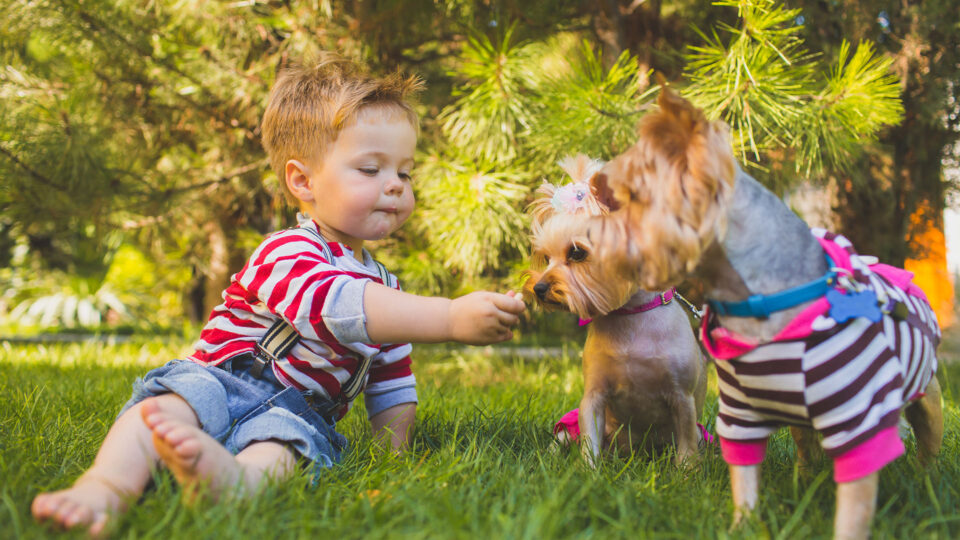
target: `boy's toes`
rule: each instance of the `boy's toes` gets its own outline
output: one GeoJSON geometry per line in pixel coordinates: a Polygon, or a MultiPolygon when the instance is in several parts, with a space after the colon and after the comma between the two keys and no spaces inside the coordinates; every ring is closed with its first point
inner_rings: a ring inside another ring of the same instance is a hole
{"type": "Polygon", "coordinates": [[[111,511],[120,510],[124,507],[123,496],[108,482],[94,475],[88,475],[80,479],[71,487],[60,491],[38,494],[31,503],[31,512],[37,521],[52,523],[65,529],[88,527],[90,533],[96,535],[105,529],[111,511]]]}
{"type": "Polygon", "coordinates": [[[72,528],[85,523],[90,523],[93,517],[93,513],[91,509],[82,505],[71,504],[70,507],[65,509],[57,514],[57,521],[67,528],[72,528]]]}
{"type": "Polygon", "coordinates": [[[162,412],[158,400],[151,398],[144,400],[141,404],[141,417],[146,421],[149,416],[162,412]]]}
{"type": "Polygon", "coordinates": [[[168,448],[168,451],[182,458],[194,458],[202,449],[196,438],[195,430],[191,427],[177,424],[172,422],[165,422],[158,425],[153,431],[155,439],[157,439],[168,448]]]}
{"type": "Polygon", "coordinates": [[[59,513],[65,510],[64,506],[72,504],[69,499],[58,495],[58,493],[45,493],[36,496],[31,507],[33,515],[38,519],[46,519],[53,518],[59,513]]]}
{"type": "Polygon", "coordinates": [[[88,530],[90,535],[95,538],[100,537],[105,532],[108,519],[106,512],[94,512],[91,519],[91,525],[88,530]]]}
{"type": "Polygon", "coordinates": [[[177,424],[172,422],[161,414],[149,415],[145,420],[153,433],[154,436],[162,438],[166,440],[170,435],[172,431],[176,428],[177,424]]]}
{"type": "Polygon", "coordinates": [[[34,517],[38,519],[46,518],[50,514],[49,505],[50,496],[47,494],[40,494],[35,497],[31,505],[31,512],[34,517]]]}
{"type": "Polygon", "coordinates": [[[35,518],[41,521],[50,521],[64,528],[71,528],[83,522],[85,515],[85,507],[67,498],[54,493],[55,494],[47,494],[37,497],[32,505],[32,511],[35,518]]]}
{"type": "Polygon", "coordinates": [[[68,528],[75,526],[80,523],[85,515],[85,508],[77,503],[68,500],[61,504],[57,510],[53,515],[54,521],[68,528]]]}

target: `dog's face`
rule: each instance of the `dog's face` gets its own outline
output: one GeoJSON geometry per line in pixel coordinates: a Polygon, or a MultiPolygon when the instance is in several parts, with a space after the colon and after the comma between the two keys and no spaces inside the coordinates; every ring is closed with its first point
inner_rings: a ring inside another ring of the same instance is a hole
{"type": "Polygon", "coordinates": [[[624,260],[635,267],[640,287],[647,290],[663,290],[676,285],[696,268],[705,250],[724,234],[726,209],[733,192],[736,168],[729,139],[729,128],[721,122],[708,122],[702,111],[669,89],[663,88],[658,101],[659,110],[645,115],[638,126],[638,140],[632,147],[608,163],[590,182],[593,192],[612,212],[605,218],[616,222],[627,235],[607,235],[598,247],[605,261],[624,260]]]}
{"type": "Polygon", "coordinates": [[[583,318],[591,318],[605,314],[623,305],[637,290],[632,266],[604,260],[599,254],[594,239],[608,236],[611,232],[607,230],[612,224],[600,217],[581,214],[555,213],[534,227],[532,263],[523,290],[525,300],[536,303],[548,310],[568,310],[583,318]]]}

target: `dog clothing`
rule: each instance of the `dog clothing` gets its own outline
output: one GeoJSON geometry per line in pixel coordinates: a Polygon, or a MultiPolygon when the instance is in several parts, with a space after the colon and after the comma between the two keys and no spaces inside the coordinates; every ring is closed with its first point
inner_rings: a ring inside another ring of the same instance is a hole
{"type": "Polygon", "coordinates": [[[783,424],[813,427],[823,436],[822,447],[834,461],[834,477],[837,482],[848,482],[870,475],[905,452],[897,428],[901,409],[911,400],[920,396],[938,368],[935,351],[940,339],[940,326],[923,292],[912,282],[911,272],[881,264],[869,264],[857,255],[848,239],[821,229],[811,229],[839,274],[848,278],[845,288],[837,287],[803,311],[769,342],[760,343],[721,328],[709,308],[701,326],[701,341],[716,360],[720,401],[716,425],[724,458],[731,465],[754,465],[763,461],[768,436],[783,424]],[[865,316],[841,317],[827,297],[839,294],[845,298],[861,296],[875,295],[882,305],[875,322],[865,316]]]}
{"type": "MultiPolygon", "coordinates": [[[[223,293],[224,302],[214,309],[189,360],[208,366],[218,366],[227,360],[252,353],[257,342],[281,315],[301,337],[287,356],[270,363],[273,374],[283,386],[314,392],[320,398],[334,400],[360,364],[360,358],[372,356],[373,360],[364,389],[367,411],[372,416],[395,405],[417,401],[409,344],[372,344],[366,332],[363,305],[363,288],[372,281],[400,290],[397,278],[389,273],[383,278],[376,263],[367,251],[363,249],[363,262],[358,261],[349,247],[330,241],[328,252],[317,237],[319,230],[315,222],[301,213],[298,226],[272,234],[258,246],[240,272],[232,276],[230,285],[223,293]]],[[[341,419],[349,408],[347,403],[336,417],[341,419]]]]}

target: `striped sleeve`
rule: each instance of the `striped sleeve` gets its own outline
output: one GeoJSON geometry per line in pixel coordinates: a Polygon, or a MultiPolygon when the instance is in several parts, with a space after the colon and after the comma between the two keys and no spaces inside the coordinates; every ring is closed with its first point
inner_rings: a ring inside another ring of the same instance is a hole
{"type": "Polygon", "coordinates": [[[343,270],[325,259],[321,246],[304,232],[294,229],[276,234],[261,245],[253,254],[246,265],[235,277],[235,282],[245,290],[248,298],[255,297],[271,311],[290,323],[300,335],[307,339],[329,342],[351,343],[358,342],[369,343],[363,311],[363,291],[371,276],[343,270]]]}
{"type": "MultiPolygon", "coordinates": [[[[413,347],[408,343],[383,344],[374,357],[369,374],[368,383],[364,393],[370,395],[384,392],[388,390],[399,386],[406,387],[412,387],[416,384],[411,370],[412,361],[410,355],[413,347]]],[[[387,278],[388,286],[398,290],[402,290],[395,275],[388,273],[387,278]]]]}
{"type": "MultiPolygon", "coordinates": [[[[413,402],[417,401],[415,386],[416,381],[411,368],[412,364],[411,355],[412,347],[408,342],[398,344],[383,344],[374,357],[364,391],[368,412],[372,415],[381,410],[400,403],[413,402]]],[[[395,275],[388,273],[387,279],[389,287],[401,290],[398,279],[395,275]]]]}
{"type": "Polygon", "coordinates": [[[395,345],[384,345],[376,356],[370,370],[364,394],[368,415],[371,417],[393,406],[405,403],[417,403],[416,380],[411,368],[412,362],[410,356],[411,344],[397,344],[395,345]]]}

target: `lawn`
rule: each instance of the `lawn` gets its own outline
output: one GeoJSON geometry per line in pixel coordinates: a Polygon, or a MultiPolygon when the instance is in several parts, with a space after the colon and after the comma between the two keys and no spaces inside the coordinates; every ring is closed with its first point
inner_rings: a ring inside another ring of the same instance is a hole
{"type": "MultiPolygon", "coordinates": [[[[343,463],[312,485],[304,475],[272,486],[250,501],[182,506],[176,486],[165,472],[155,474],[155,484],[131,510],[112,524],[115,536],[174,538],[218,537],[269,538],[605,538],[807,538],[830,537],[834,498],[829,463],[809,475],[798,472],[791,440],[783,430],[772,439],[762,478],[761,502],[754,519],[735,532],[727,533],[732,511],[726,468],[717,452],[708,452],[696,470],[676,471],[667,455],[655,458],[640,455],[608,460],[597,471],[585,467],[577,453],[551,450],[551,426],[558,417],[578,403],[582,386],[577,343],[540,358],[476,348],[420,347],[415,357],[420,397],[414,450],[397,457],[380,452],[371,442],[361,405],[338,426],[353,444],[343,463]]],[[[0,345],[0,536],[32,538],[51,536],[52,528],[35,524],[29,514],[29,502],[40,491],[66,487],[90,463],[117,410],[127,398],[133,377],[188,350],[189,343],[147,340],[122,344],[0,345]]],[[[927,472],[918,468],[913,440],[907,440],[908,453],[882,471],[874,538],[955,538],[960,536],[960,411],[960,331],[953,331],[942,345],[940,379],[944,392],[947,423],[944,447],[939,463],[927,472]]],[[[717,408],[713,368],[704,421],[711,429],[717,408]]]]}

